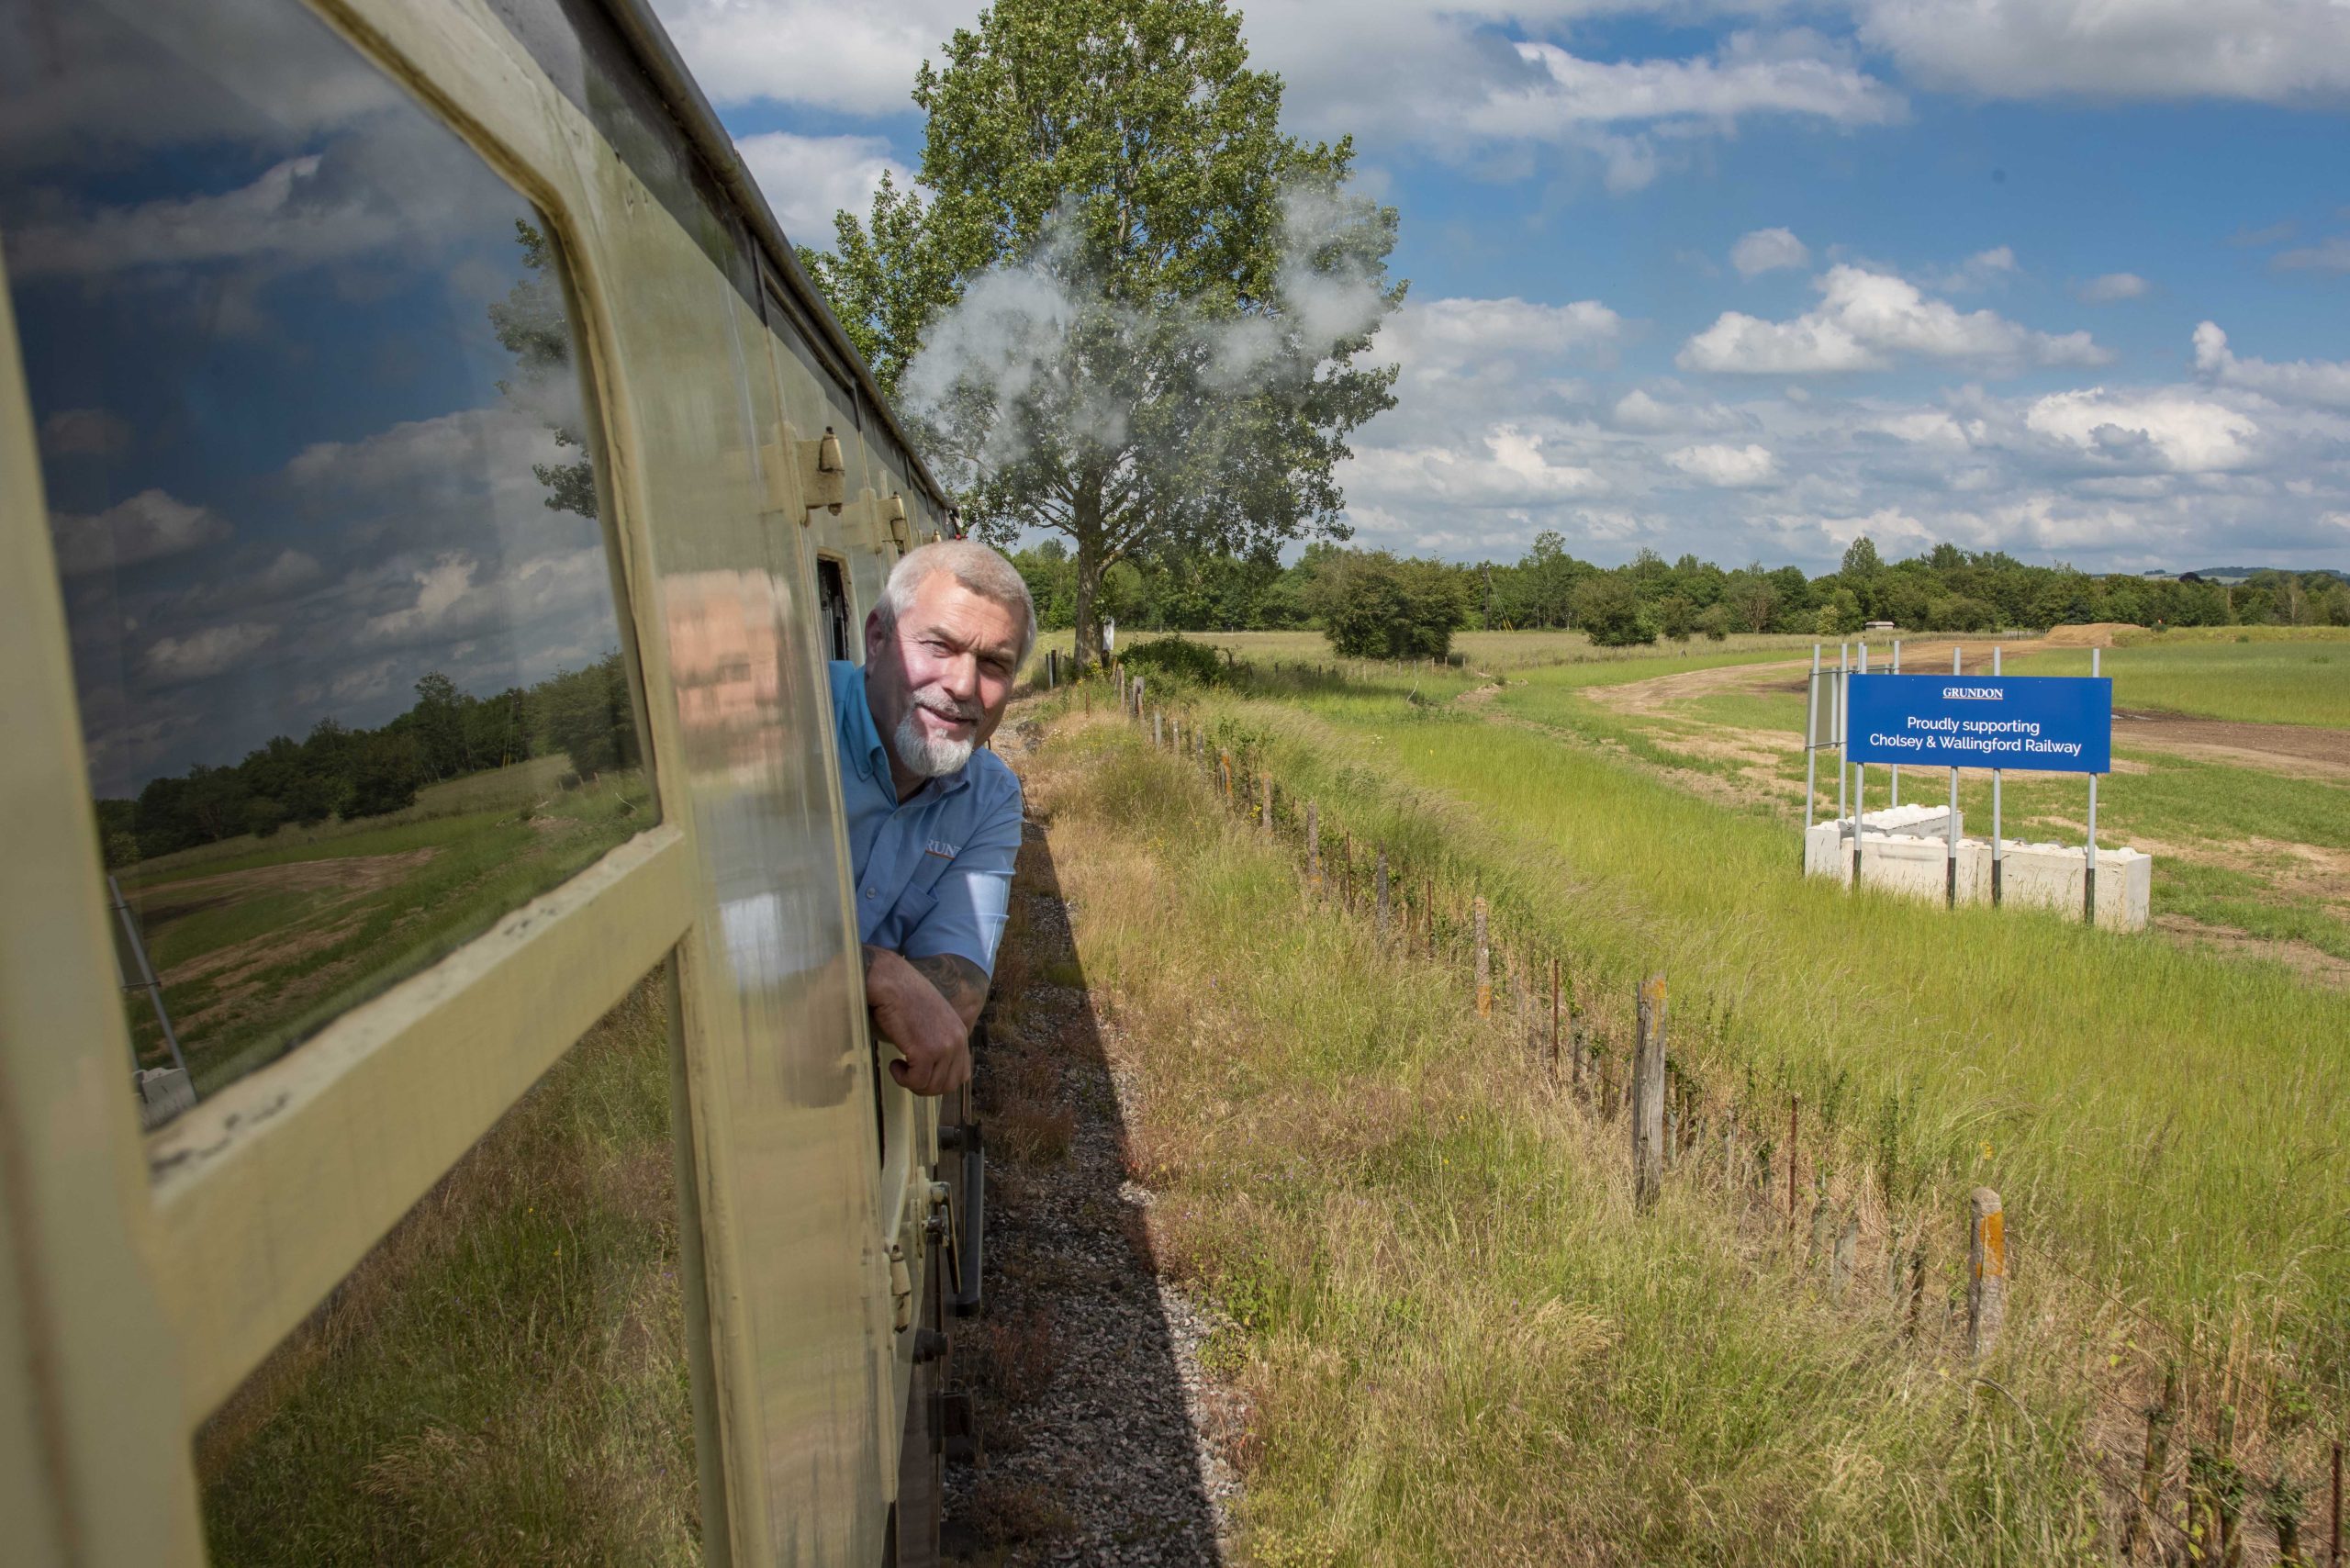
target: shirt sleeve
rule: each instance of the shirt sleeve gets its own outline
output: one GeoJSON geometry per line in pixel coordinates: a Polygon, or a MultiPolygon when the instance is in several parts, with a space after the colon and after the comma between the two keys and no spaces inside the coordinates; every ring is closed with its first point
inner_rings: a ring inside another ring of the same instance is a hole
{"type": "Polygon", "coordinates": [[[1005,786],[999,800],[974,830],[933,888],[935,904],[908,935],[900,951],[909,959],[951,953],[972,962],[991,976],[994,960],[1008,917],[1010,893],[1022,832],[1022,792],[1007,768],[1005,786]]]}

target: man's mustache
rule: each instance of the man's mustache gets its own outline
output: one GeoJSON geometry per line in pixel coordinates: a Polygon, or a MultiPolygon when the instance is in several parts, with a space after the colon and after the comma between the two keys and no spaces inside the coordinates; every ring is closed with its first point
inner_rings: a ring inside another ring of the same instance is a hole
{"type": "Polygon", "coordinates": [[[911,696],[913,704],[943,718],[967,723],[976,722],[984,715],[979,705],[960,702],[947,696],[920,689],[911,696]]]}

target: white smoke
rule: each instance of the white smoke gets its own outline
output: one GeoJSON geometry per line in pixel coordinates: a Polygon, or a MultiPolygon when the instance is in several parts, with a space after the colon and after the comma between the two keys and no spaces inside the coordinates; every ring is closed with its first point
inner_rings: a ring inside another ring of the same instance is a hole
{"type": "Polygon", "coordinates": [[[1042,445],[1114,456],[1129,450],[1141,419],[1156,442],[1182,439],[1205,422],[1168,416],[1188,396],[1237,402],[1261,391],[1305,384],[1326,360],[1362,349],[1391,307],[1379,271],[1383,250],[1374,204],[1325,189],[1294,188],[1281,201],[1281,248],[1270,298],[1131,302],[1113,297],[1104,278],[1086,264],[1075,218],[1061,213],[1028,254],[990,269],[968,285],[959,301],[933,324],[901,381],[901,405],[942,450],[930,454],[954,483],[968,487],[1036,455],[1042,445]]]}

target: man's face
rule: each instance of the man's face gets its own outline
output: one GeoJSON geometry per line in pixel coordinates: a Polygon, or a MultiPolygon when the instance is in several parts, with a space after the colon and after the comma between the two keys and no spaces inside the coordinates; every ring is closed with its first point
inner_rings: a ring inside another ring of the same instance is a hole
{"type": "Polygon", "coordinates": [[[867,694],[876,725],[898,763],[908,771],[925,778],[952,773],[996,729],[1008,701],[1016,672],[1022,627],[1015,610],[968,590],[949,573],[937,570],[918,584],[912,603],[890,626],[878,610],[866,620],[867,694]]]}

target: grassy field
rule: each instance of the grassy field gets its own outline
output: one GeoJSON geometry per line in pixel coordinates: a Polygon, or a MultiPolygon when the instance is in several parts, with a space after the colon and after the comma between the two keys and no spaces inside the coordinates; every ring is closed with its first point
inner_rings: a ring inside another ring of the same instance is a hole
{"type": "MultiPolygon", "coordinates": [[[[1412,701],[1396,680],[1212,704],[1219,740],[1257,748],[1290,796],[1315,796],[1327,820],[1459,887],[1482,886],[1524,948],[1565,956],[1594,1006],[1621,1008],[1638,974],[1661,969],[1704,1009],[1735,1017],[1723,1064],[1767,1115],[1797,1091],[1847,1149],[1837,1181],[1929,1194],[1945,1214],[1978,1181],[2001,1189],[2018,1234],[2188,1339],[2260,1348],[2279,1410],[2316,1398],[2341,1415],[2350,1323],[2350,1110],[2336,1090],[2350,1058],[2350,995],[2307,983],[2288,969],[2009,912],[1945,911],[1803,881],[1784,809],[1670,787],[1633,747],[1612,745],[1571,667],[1539,669],[1484,706],[1412,701]],[[1494,722],[1483,706],[1534,724],[1494,722]]],[[[2152,823],[2209,823],[2320,848],[2347,843],[2340,788],[2236,769],[2180,766],[2126,779],[2114,790],[2152,823]]],[[[2010,820],[2056,822],[2065,804],[2055,784],[2009,790],[2010,820]]],[[[2249,891],[2224,875],[2198,873],[2178,896],[2213,908],[2249,891]]],[[[1672,735],[1648,730],[1649,748],[1669,754],[1672,735]]]]}
{"type": "MultiPolygon", "coordinates": [[[[1481,1025],[1458,969],[1377,939],[1368,918],[1303,910],[1290,845],[1273,845],[1219,809],[1197,771],[1148,750],[1102,713],[1072,717],[1029,769],[1031,811],[1048,821],[1086,973],[1118,1022],[1120,1064],[1136,1076],[1129,1162],[1158,1196],[1149,1210],[1157,1255],[1229,1320],[1206,1357],[1252,1404],[1242,1554],[1258,1564],[2104,1562],[2109,1540],[2082,1344],[2023,1310],[1985,1386],[1971,1380],[1951,1334],[1949,1252],[1941,1253],[1916,1338],[1875,1271],[1840,1292],[1803,1231],[1786,1233],[1740,1162],[1732,1175],[1709,1153],[1685,1161],[1648,1218],[1633,1215],[1618,1119],[1604,1124],[1534,1065],[1504,1009],[1481,1025]]],[[[1274,754],[1286,770],[1302,762],[1304,731],[1287,732],[1274,754]]],[[[1368,781],[1348,804],[1369,822],[1383,791],[1368,781]]],[[[1004,1029],[1021,1027],[1015,986],[1001,1014],[1004,1029]]],[[[2113,1324],[2096,1323],[2092,1343],[2116,1343],[2113,1324]]]]}
{"type": "Polygon", "coordinates": [[[209,1559],[226,1568],[361,1568],[380,1564],[681,1565],[701,1562],[670,1140],[665,981],[650,978],[557,1064],[197,1435],[209,1559]]]}
{"type": "MultiPolygon", "coordinates": [[[[2171,641],[2168,634],[2162,640],[2142,640],[2109,651],[2102,657],[2102,673],[2112,678],[2117,709],[2156,711],[2247,722],[2350,728],[2350,637],[2301,636],[2242,642],[2204,639],[2171,641]]],[[[2066,650],[2021,656],[2005,666],[2013,673],[2034,676],[2087,676],[2091,661],[2087,651],[2066,650]]]]}
{"type": "MultiPolygon", "coordinates": [[[[414,808],[392,815],[229,840],[125,868],[118,879],[140,927],[197,1091],[206,1093],[268,1061],[344,1010],[435,960],[511,909],[565,880],[655,819],[648,789],[640,773],[616,774],[566,792],[554,781],[568,767],[559,756],[473,776],[424,790],[414,808]]],[[[166,1060],[161,1028],[143,992],[125,999],[135,1043],[146,1063],[166,1060]]]]}

